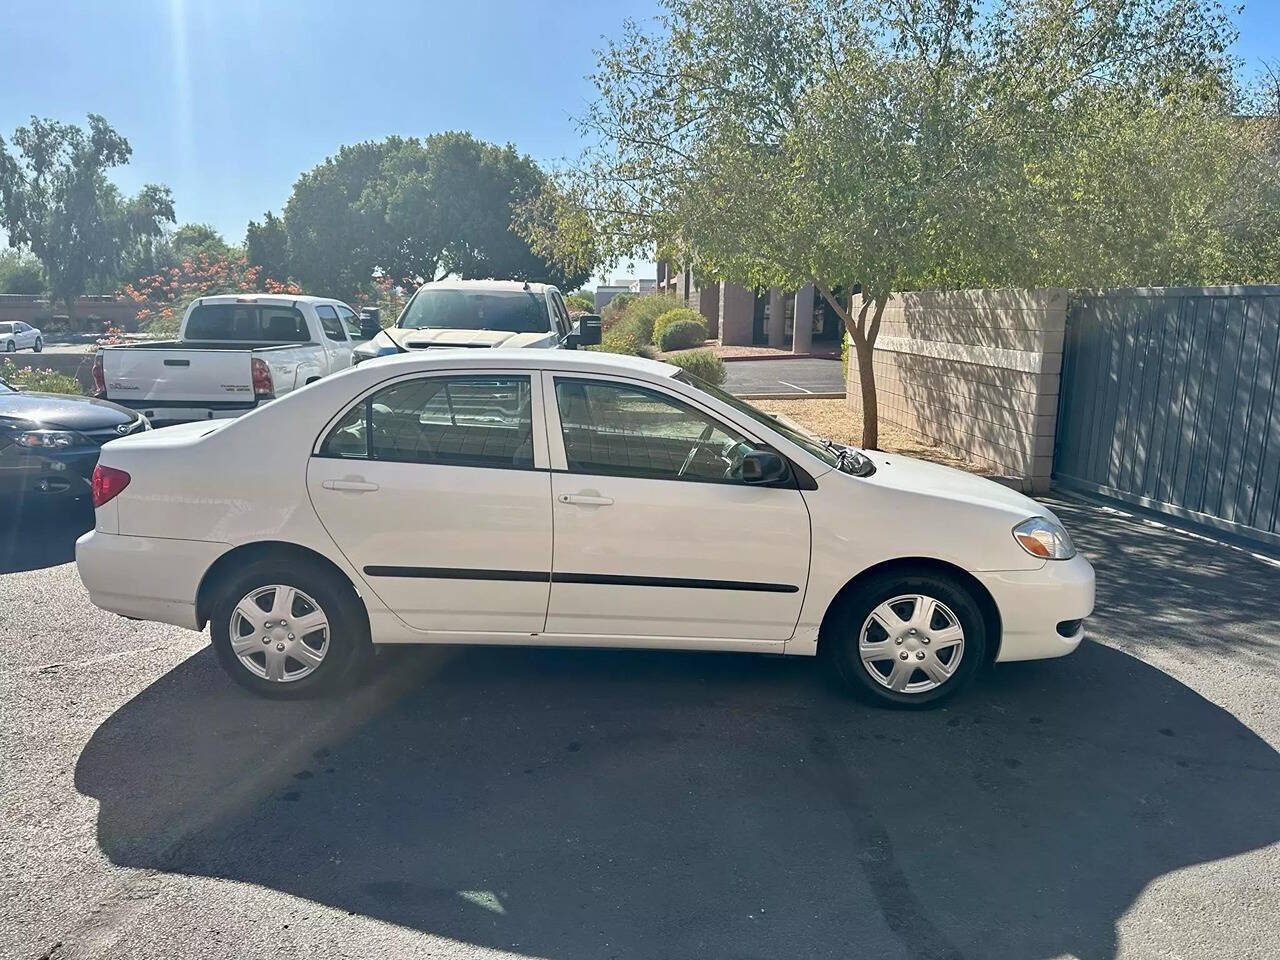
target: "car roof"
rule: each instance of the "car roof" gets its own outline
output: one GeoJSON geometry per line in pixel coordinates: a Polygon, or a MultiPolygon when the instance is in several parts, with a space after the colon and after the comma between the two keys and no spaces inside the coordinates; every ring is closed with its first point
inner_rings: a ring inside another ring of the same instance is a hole
{"type": "Polygon", "coordinates": [[[561,350],[500,347],[480,350],[468,348],[434,348],[374,359],[361,364],[357,369],[364,369],[376,365],[381,368],[396,367],[401,372],[488,367],[528,370],[556,370],[603,373],[642,374],[652,378],[667,379],[679,372],[680,368],[670,364],[634,356],[592,351],[561,350]]]}
{"type": "Polygon", "coordinates": [[[220,304],[241,302],[264,303],[285,303],[290,304],[297,303],[320,304],[327,303],[348,305],[342,301],[332,298],[307,295],[276,294],[264,293],[238,293],[236,294],[208,295],[196,298],[196,302],[205,303],[220,304]]]}
{"type": "Polygon", "coordinates": [[[483,280],[446,279],[424,284],[418,290],[447,289],[462,289],[498,291],[526,291],[534,293],[544,293],[553,288],[550,284],[510,280],[487,279],[483,280]]]}

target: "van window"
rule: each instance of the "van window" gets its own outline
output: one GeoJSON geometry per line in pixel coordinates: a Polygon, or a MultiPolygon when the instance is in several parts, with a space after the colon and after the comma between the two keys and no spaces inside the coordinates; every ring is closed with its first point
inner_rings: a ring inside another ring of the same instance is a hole
{"type": "Polygon", "coordinates": [[[200,304],[193,309],[187,321],[184,338],[190,340],[286,343],[311,342],[303,314],[292,306],[247,303],[200,304]]]}

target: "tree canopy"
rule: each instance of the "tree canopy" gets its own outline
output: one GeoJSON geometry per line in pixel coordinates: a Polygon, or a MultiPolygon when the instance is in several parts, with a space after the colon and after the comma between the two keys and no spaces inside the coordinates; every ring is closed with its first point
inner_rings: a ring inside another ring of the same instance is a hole
{"type": "MultiPolygon", "coordinates": [[[[283,213],[290,275],[308,289],[347,294],[368,288],[375,273],[411,284],[448,275],[470,278],[502,277],[577,286],[591,274],[592,262],[543,257],[512,227],[515,214],[546,188],[547,178],[535,163],[509,145],[501,147],[480,141],[465,133],[449,132],[419,140],[396,137],[344,147],[336,155],[299,178],[283,213]]],[[[257,249],[264,241],[259,224],[251,224],[252,243],[257,249]]],[[[265,256],[252,251],[250,260],[265,256]]]]}
{"type": "Polygon", "coordinates": [[[661,248],[706,277],[794,289],[811,281],[846,322],[862,369],[867,447],[877,443],[871,352],[886,296],[892,290],[976,286],[1091,286],[1263,279],[1280,273],[1246,223],[1280,222],[1264,186],[1275,178],[1274,126],[1245,121],[1246,92],[1236,83],[1226,51],[1233,37],[1230,21],[1213,0],[1005,0],[979,5],[961,0],[667,0],[665,14],[649,25],[634,24],[602,51],[594,80],[598,94],[583,121],[588,150],[537,202],[541,215],[558,229],[530,232],[545,252],[590,235],[603,261],[614,261],[661,248]],[[857,303],[835,293],[861,289],[857,303]]]}
{"type": "Polygon", "coordinates": [[[164,225],[174,222],[173,202],[168,188],[149,184],[133,197],[124,197],[105,172],[128,162],[131,152],[128,142],[97,115],[89,115],[87,128],[36,117],[13,133],[13,153],[0,137],[0,225],[7,231],[10,246],[27,248],[42,264],[53,297],[64,301],[73,314],[75,299],[94,288],[113,285],[129,253],[163,235],[164,225]]]}

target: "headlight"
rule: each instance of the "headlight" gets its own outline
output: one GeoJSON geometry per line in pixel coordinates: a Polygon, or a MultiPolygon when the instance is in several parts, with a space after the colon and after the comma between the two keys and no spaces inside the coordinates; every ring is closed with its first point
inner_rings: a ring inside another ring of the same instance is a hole
{"type": "Polygon", "coordinates": [[[27,448],[40,449],[62,449],[80,445],[84,440],[78,434],[68,431],[44,430],[36,430],[18,434],[14,441],[19,445],[27,448]]]}
{"type": "Polygon", "coordinates": [[[1033,517],[1015,526],[1012,532],[1015,539],[1027,553],[1040,559],[1065,560],[1072,558],[1075,554],[1075,548],[1066,530],[1060,525],[1044,517],[1033,517]]]}

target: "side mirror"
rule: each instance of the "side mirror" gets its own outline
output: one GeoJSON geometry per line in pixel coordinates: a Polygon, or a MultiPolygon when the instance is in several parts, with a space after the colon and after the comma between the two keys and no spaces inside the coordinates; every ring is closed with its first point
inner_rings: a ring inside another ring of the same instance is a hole
{"type": "Polygon", "coordinates": [[[570,347],[587,346],[597,345],[601,343],[602,335],[601,316],[592,314],[584,314],[578,318],[576,328],[567,339],[570,347]]]}
{"type": "Polygon", "coordinates": [[[753,450],[744,455],[740,468],[740,475],[743,483],[755,485],[766,485],[778,482],[787,478],[790,472],[788,462],[779,454],[771,450],[753,450]]]}

